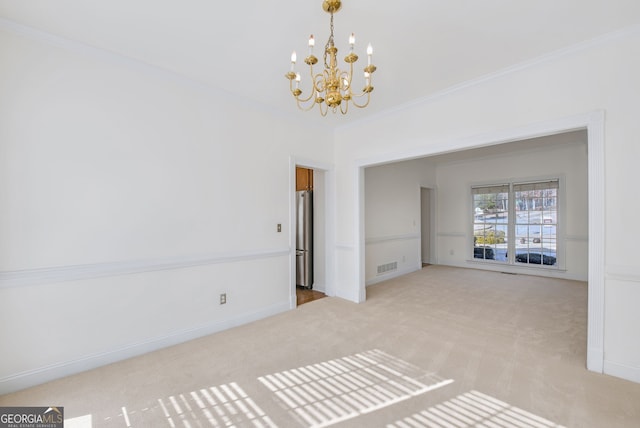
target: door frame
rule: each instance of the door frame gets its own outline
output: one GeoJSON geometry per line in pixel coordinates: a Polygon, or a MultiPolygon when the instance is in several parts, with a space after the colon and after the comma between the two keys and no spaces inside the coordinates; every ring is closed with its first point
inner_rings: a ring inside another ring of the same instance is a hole
{"type": "Polygon", "coordinates": [[[420,185],[420,231],[421,241],[420,258],[421,264],[425,264],[423,249],[424,249],[424,231],[423,227],[425,215],[428,216],[428,224],[429,234],[428,245],[429,251],[427,263],[432,264],[437,264],[436,257],[437,253],[436,246],[435,233],[437,220],[436,215],[437,212],[436,207],[436,189],[431,186],[420,185]],[[427,193],[429,200],[428,208],[430,212],[426,213],[424,211],[424,197],[425,199],[424,190],[428,191],[427,193]]]}
{"type": "Polygon", "coordinates": [[[335,171],[333,165],[305,158],[290,156],[289,163],[289,235],[290,257],[290,310],[297,307],[296,284],[296,205],[295,201],[296,187],[296,167],[302,167],[314,170],[314,182],[316,178],[315,172],[320,171],[325,174],[322,183],[324,190],[324,197],[319,202],[316,197],[314,193],[314,205],[318,203],[324,205],[324,264],[325,292],[326,296],[335,296],[334,280],[335,276],[335,254],[333,250],[335,246],[334,240],[335,232],[335,171]]]}

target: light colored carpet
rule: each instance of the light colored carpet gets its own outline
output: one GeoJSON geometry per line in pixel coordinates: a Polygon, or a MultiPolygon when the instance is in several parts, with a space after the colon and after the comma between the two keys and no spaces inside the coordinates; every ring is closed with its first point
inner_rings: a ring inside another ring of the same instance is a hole
{"type": "Polygon", "coordinates": [[[322,427],[454,427],[475,426],[510,427],[640,427],[640,385],[585,370],[587,285],[577,282],[436,266],[429,266],[418,272],[367,288],[367,302],[359,305],[335,298],[325,298],[300,306],[296,310],[163,350],[1,397],[0,406],[61,404],[65,407],[66,427],[217,427],[233,426],[322,427]]]}

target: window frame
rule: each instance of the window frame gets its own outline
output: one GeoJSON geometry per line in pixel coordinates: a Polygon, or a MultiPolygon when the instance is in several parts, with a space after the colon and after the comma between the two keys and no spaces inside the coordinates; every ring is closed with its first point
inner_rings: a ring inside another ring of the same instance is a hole
{"type": "Polygon", "coordinates": [[[565,176],[560,174],[538,177],[512,178],[472,184],[468,186],[470,206],[468,212],[470,217],[469,262],[486,265],[493,265],[508,268],[560,271],[565,270],[565,248],[564,223],[566,208],[565,176]],[[557,182],[556,207],[556,249],[555,253],[556,261],[555,265],[516,262],[516,226],[517,222],[516,209],[515,186],[520,186],[547,182],[557,182]],[[474,195],[478,194],[477,189],[500,188],[504,186],[508,186],[507,200],[508,208],[507,237],[507,260],[493,260],[482,258],[475,258],[474,252],[475,246],[475,235],[476,215],[474,208],[475,204],[474,195]]]}

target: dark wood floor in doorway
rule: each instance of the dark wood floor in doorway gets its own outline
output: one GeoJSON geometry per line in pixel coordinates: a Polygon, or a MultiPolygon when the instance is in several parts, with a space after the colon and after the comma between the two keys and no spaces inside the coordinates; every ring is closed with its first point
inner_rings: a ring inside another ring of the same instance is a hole
{"type": "Polygon", "coordinates": [[[327,296],[323,293],[315,290],[311,290],[300,287],[297,287],[296,293],[297,295],[297,305],[301,305],[305,303],[308,303],[315,300],[326,297],[327,296]]]}

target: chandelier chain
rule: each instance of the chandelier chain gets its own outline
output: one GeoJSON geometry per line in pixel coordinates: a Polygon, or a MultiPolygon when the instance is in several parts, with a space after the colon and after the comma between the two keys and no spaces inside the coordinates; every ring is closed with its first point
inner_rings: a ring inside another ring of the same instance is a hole
{"type": "Polygon", "coordinates": [[[325,44],[324,61],[326,69],[330,68],[330,66],[327,62],[327,57],[329,48],[335,46],[334,43],[334,15],[332,11],[330,14],[330,35],[326,45],[325,44]]]}

